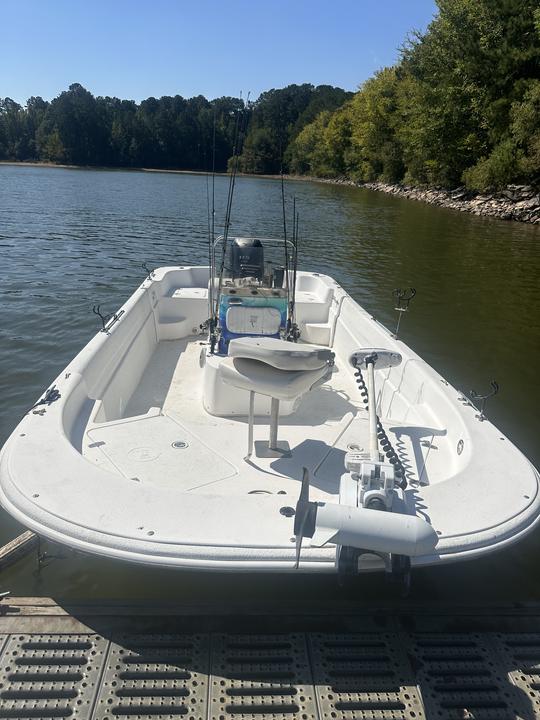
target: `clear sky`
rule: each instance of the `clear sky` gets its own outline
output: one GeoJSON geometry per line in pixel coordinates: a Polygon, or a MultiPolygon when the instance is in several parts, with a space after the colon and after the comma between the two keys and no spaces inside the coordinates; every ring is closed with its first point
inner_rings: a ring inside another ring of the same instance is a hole
{"type": "Polygon", "coordinates": [[[0,0],[0,97],[10,97],[23,104],[31,94],[50,99],[76,81],[96,95],[109,95],[139,101],[147,97],[178,94],[188,97],[201,94],[209,98],[250,92],[253,100],[262,91],[295,83],[330,84],[353,90],[379,68],[397,61],[398,50],[410,29],[424,30],[436,11],[434,0],[0,0]]]}

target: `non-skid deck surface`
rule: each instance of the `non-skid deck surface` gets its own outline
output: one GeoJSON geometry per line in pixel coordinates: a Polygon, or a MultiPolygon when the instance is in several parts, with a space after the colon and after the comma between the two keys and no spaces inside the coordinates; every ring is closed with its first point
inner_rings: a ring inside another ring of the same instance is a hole
{"type": "Polygon", "coordinates": [[[90,430],[88,435],[93,445],[101,450],[119,471],[136,481],[154,483],[163,486],[173,486],[187,491],[235,476],[237,469],[217,452],[203,443],[198,438],[176,419],[167,415],[156,414],[143,419],[130,419],[90,430]]]}
{"type": "MultiPolygon", "coordinates": [[[[337,363],[331,381],[305,395],[296,413],[280,418],[279,440],[288,442],[292,457],[264,458],[253,455],[249,463],[244,460],[247,450],[247,421],[246,417],[226,418],[214,417],[205,412],[202,403],[203,372],[198,361],[203,345],[196,339],[160,342],[127,406],[125,418],[91,427],[87,433],[85,456],[136,481],[177,486],[186,491],[226,494],[251,492],[296,493],[304,465],[310,470],[313,498],[323,500],[338,493],[340,476],[344,471],[344,456],[350,444],[368,449],[368,428],[367,415],[351,370],[337,363]]],[[[430,448],[407,446],[407,436],[395,441],[407,469],[409,481],[429,477],[423,462],[430,448]]],[[[254,433],[256,443],[263,444],[269,439],[269,418],[256,418],[254,433]]]]}
{"type": "MultiPolygon", "coordinates": [[[[251,631],[197,631],[198,617],[185,618],[196,628],[185,634],[173,629],[177,619],[159,616],[164,632],[110,630],[115,610],[99,611],[92,617],[62,615],[53,605],[40,618],[35,607],[31,617],[9,617],[9,610],[0,625],[0,718],[76,718],[80,720],[146,719],[233,720],[240,717],[246,720],[354,720],[358,718],[388,720],[517,719],[531,720],[540,716],[540,634],[519,632],[414,631],[379,613],[379,629],[367,614],[362,619],[368,631],[279,631],[265,616],[251,618],[251,631]],[[107,628],[97,633],[93,625],[107,628]]],[[[138,622],[151,626],[157,619],[147,613],[138,622]]],[[[327,615],[318,621],[329,627],[337,622],[327,615]]],[[[407,617],[413,627],[420,617],[407,617]]],[[[457,623],[451,616],[443,624],[457,623]]],[[[297,618],[299,627],[307,621],[297,618]]]]}
{"type": "MultiPolygon", "coordinates": [[[[222,494],[256,492],[297,494],[303,466],[310,468],[314,498],[337,494],[345,450],[338,442],[347,430],[356,429],[355,440],[367,443],[367,416],[361,405],[359,392],[349,376],[337,371],[329,383],[307,394],[298,410],[291,416],[280,418],[279,439],[287,441],[292,451],[291,458],[260,458],[255,455],[246,463],[248,427],[246,417],[228,418],[213,417],[204,410],[202,403],[203,372],[199,365],[200,343],[192,340],[160,342],[128,406],[125,418],[88,428],[85,455],[102,463],[105,458],[109,466],[127,477],[159,484],[176,484],[184,490],[222,494]],[[322,466],[339,468],[339,472],[322,472],[322,466]]],[[[269,418],[255,418],[254,441],[268,441],[269,418]]]]}

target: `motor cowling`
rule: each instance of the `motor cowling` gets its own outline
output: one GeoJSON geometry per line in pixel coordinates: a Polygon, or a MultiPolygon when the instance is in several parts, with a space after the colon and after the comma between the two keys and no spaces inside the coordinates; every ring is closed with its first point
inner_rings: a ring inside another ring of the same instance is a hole
{"type": "Polygon", "coordinates": [[[241,278],[253,278],[262,282],[264,275],[264,249],[261,241],[255,238],[234,238],[230,244],[228,258],[228,266],[227,270],[229,275],[233,280],[241,278]]]}

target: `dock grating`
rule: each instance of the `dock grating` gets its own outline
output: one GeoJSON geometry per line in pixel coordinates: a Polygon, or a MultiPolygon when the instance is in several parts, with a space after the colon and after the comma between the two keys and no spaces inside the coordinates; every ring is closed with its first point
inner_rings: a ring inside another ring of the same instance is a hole
{"type": "Polygon", "coordinates": [[[504,634],[495,634],[493,638],[498,656],[503,664],[503,674],[507,675],[512,683],[522,691],[522,696],[526,696],[534,711],[535,717],[540,717],[540,633],[535,634],[521,633],[506,633],[504,634]]]}
{"type": "MultiPolygon", "coordinates": [[[[191,631],[179,628],[162,615],[158,622],[175,628],[173,632],[111,630],[111,616],[95,616],[95,625],[82,632],[40,632],[60,619],[84,629],[87,623],[43,608],[27,613],[27,623],[0,614],[0,631],[8,622],[9,630],[0,635],[0,718],[23,720],[41,718],[72,718],[83,720],[165,720],[176,718],[188,720],[419,720],[496,720],[540,718],[540,632],[481,630],[432,631],[430,618],[420,620],[428,629],[400,622],[398,616],[361,623],[365,629],[322,631],[296,623],[302,632],[291,631],[292,620],[282,633],[263,617],[249,620],[247,629],[223,633],[212,627],[205,630],[193,619],[191,631]],[[18,622],[27,629],[24,633],[13,632],[18,622]],[[33,622],[38,631],[27,630],[33,622]]],[[[134,625],[144,626],[146,616],[139,616],[134,625]]]]}
{"type": "Polygon", "coordinates": [[[275,720],[317,720],[317,710],[310,666],[304,634],[269,635],[214,635],[212,647],[210,708],[208,714],[209,720],[232,720],[240,717],[244,720],[258,720],[263,716],[270,716],[275,720]]]}
{"type": "Polygon", "coordinates": [[[309,635],[314,681],[322,720],[351,720],[358,718],[390,720],[398,719],[423,720],[424,716],[420,697],[401,637],[390,633],[336,634],[314,634],[309,635]]]}
{"type": "Polygon", "coordinates": [[[98,682],[104,663],[108,643],[101,637],[91,634],[22,634],[10,636],[4,645],[0,659],[0,718],[90,718],[98,687],[98,682]]]}
{"type": "Polygon", "coordinates": [[[189,720],[206,720],[208,679],[208,637],[195,635],[151,635],[125,635],[111,642],[94,713],[91,717],[97,720],[113,720],[117,718],[136,718],[140,720],[153,720],[182,716],[189,720]]]}

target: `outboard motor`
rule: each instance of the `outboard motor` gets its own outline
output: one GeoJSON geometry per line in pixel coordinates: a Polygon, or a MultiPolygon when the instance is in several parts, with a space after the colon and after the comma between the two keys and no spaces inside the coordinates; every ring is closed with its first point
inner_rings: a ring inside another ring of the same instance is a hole
{"type": "Polygon", "coordinates": [[[229,262],[228,273],[233,280],[240,278],[252,277],[262,282],[264,274],[264,251],[263,246],[260,240],[251,238],[234,238],[231,243],[229,251],[229,262]]]}

